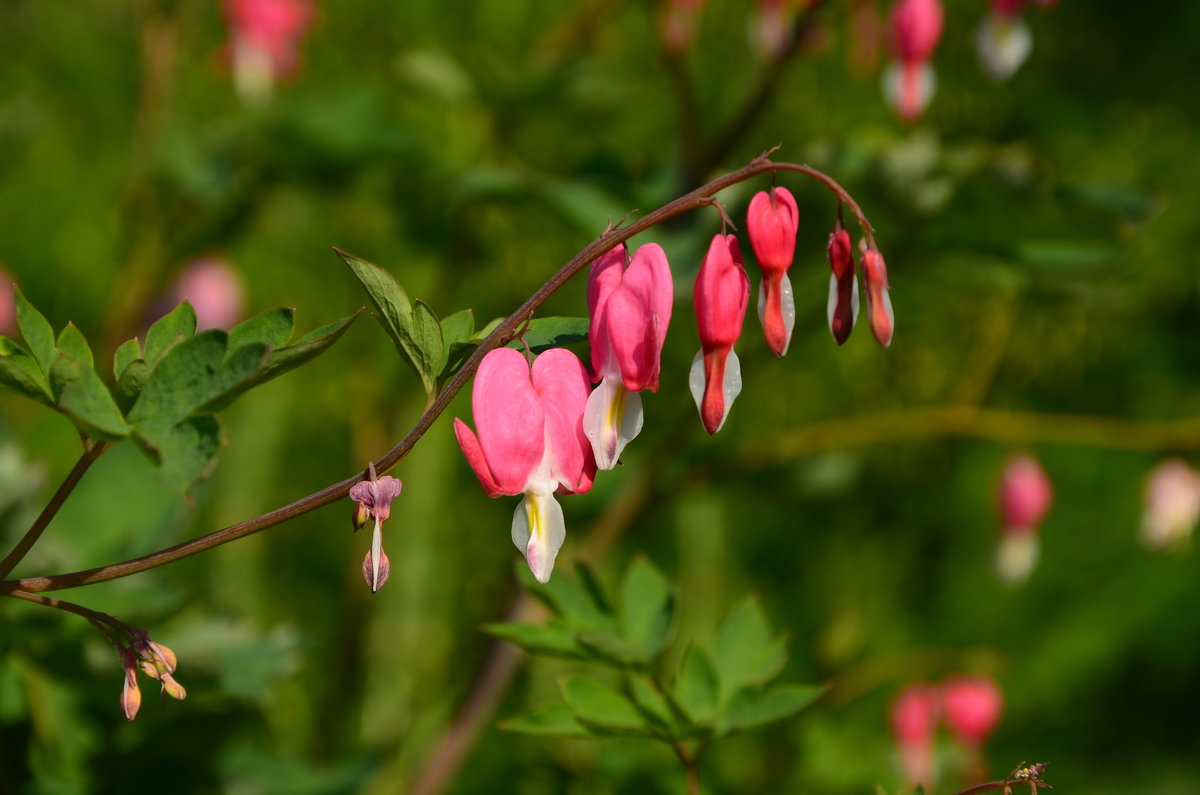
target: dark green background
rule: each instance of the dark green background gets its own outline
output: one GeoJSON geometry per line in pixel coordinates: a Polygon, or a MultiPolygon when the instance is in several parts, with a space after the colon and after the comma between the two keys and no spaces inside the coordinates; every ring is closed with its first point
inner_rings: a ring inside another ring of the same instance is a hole
{"type": "MultiPolygon", "coordinates": [[[[801,203],[796,336],[784,361],[769,355],[751,309],[739,349],[746,389],[717,437],[704,434],[685,384],[696,348],[690,281],[720,218],[706,209],[634,241],[659,240],[670,254],[678,293],[658,395],[645,395],[646,430],[589,495],[562,499],[569,530],[559,573],[598,531],[618,534],[597,568],[611,583],[635,554],[646,554],[679,585],[675,658],[748,592],[760,593],[773,624],[791,633],[790,680],[832,683],[830,695],[799,717],[716,747],[701,772],[708,792],[854,792],[900,787],[886,713],[903,683],[961,672],[994,674],[1006,694],[1006,716],[987,750],[996,776],[1023,761],[1047,761],[1056,792],[1192,793],[1200,790],[1199,574],[1193,549],[1152,555],[1136,543],[1144,474],[1169,453],[1194,457],[1200,420],[1197,251],[1200,172],[1196,135],[1198,5],[1067,0],[1050,12],[1029,11],[1035,52],[1010,84],[991,84],[975,64],[971,40],[986,3],[951,0],[936,62],[940,90],[921,124],[904,126],[881,101],[877,65],[850,62],[846,0],[830,0],[758,115],[710,169],[681,166],[683,153],[715,139],[751,98],[767,66],[747,48],[747,3],[711,0],[685,70],[697,103],[693,124],[679,122],[679,73],[661,56],[647,3],[534,0],[324,3],[304,48],[304,70],[260,110],[240,103],[218,55],[226,32],[217,2],[6,1],[0,12],[0,261],[57,327],[74,321],[103,358],[140,327],[148,309],[190,258],[218,251],[243,274],[250,311],[294,305],[301,332],[350,313],[366,300],[331,245],[384,264],[442,315],[470,306],[481,323],[508,312],[613,219],[652,208],[780,143],[778,157],[824,168],[854,193],[873,222],[890,268],[898,330],[891,350],[880,350],[863,325],[840,350],[825,327],[825,244],[834,204],[818,184],[782,177],[801,203]],[[1040,565],[1024,588],[1004,589],[991,574],[995,482],[1007,456],[1035,452],[1056,485],[1040,565]],[[1058,415],[1082,416],[1086,433],[1072,436],[1058,415]],[[631,515],[612,513],[634,493],[631,515]]],[[[349,502],[147,575],[63,593],[63,597],[125,618],[176,650],[189,700],[161,706],[150,689],[136,723],[121,719],[117,655],[81,619],[6,599],[0,606],[0,792],[73,793],[168,787],[179,792],[312,793],[405,791],[464,700],[492,644],[477,625],[502,618],[515,590],[508,527],[515,499],[486,500],[452,440],[450,417],[470,414],[463,397],[394,473],[406,483],[386,529],[392,581],[373,598],[358,573],[367,538],[349,534],[349,502]]],[[[54,574],[123,560],[258,514],[345,477],[390,448],[419,413],[425,396],[380,329],[365,318],[322,359],[247,396],[222,416],[230,443],[215,475],[188,505],[162,486],[128,443],[100,460],[16,575],[54,574]]],[[[452,792],[682,792],[683,779],[669,751],[625,741],[545,741],[485,729],[452,792]]],[[[4,542],[15,541],[78,455],[78,439],[64,418],[4,395],[0,457],[4,542]]],[[[568,664],[533,661],[522,669],[497,718],[552,700],[568,664]]],[[[584,314],[583,283],[552,298],[549,314],[584,314]]],[[[736,221],[765,177],[721,195],[736,221]]]]}

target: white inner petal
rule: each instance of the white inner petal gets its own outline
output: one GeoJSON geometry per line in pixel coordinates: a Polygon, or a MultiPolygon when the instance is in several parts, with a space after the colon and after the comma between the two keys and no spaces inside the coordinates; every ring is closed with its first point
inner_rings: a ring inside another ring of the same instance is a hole
{"type": "Polygon", "coordinates": [[[615,466],[626,444],[640,433],[643,423],[643,414],[640,394],[626,389],[620,382],[605,380],[592,391],[586,403],[583,424],[584,431],[592,446],[598,469],[609,470],[615,466]]]}
{"type": "Polygon", "coordinates": [[[561,507],[550,493],[541,494],[527,493],[514,512],[512,527],[512,539],[519,550],[523,553],[534,577],[543,584],[549,580],[558,553],[565,539],[565,523],[561,507]]]}
{"type": "Polygon", "coordinates": [[[732,405],[742,390],[742,381],[740,369],[740,362],[735,352],[731,348],[725,363],[724,378],[722,386],[724,401],[724,409],[721,422],[717,429],[719,431],[727,418],[732,405]]]}
{"type": "Polygon", "coordinates": [[[702,413],[703,400],[706,382],[704,363],[703,350],[697,352],[693,362],[689,374],[689,387],[697,407],[702,413]]]}

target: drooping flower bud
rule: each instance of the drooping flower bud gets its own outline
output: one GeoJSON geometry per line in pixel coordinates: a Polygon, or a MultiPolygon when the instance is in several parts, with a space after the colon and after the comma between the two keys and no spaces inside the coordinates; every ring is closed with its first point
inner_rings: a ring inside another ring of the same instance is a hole
{"type": "Polygon", "coordinates": [[[934,783],[933,740],[941,708],[938,688],[922,683],[907,686],[897,697],[892,706],[891,722],[905,778],[910,785],[932,789],[934,783]]]}
{"type": "Polygon", "coordinates": [[[936,87],[936,80],[930,61],[942,32],[943,12],[939,0],[898,0],[892,8],[889,21],[896,61],[889,65],[884,75],[884,95],[905,121],[914,122],[921,116],[932,97],[936,87]]]}
{"type": "Polygon", "coordinates": [[[122,710],[127,720],[131,721],[135,719],[141,704],[141,692],[137,681],[138,657],[133,648],[124,648],[121,652],[124,681],[120,701],[122,710]]]}
{"type": "Polygon", "coordinates": [[[1181,459],[1171,459],[1162,463],[1151,472],[1146,481],[1144,509],[1140,526],[1140,540],[1145,547],[1152,550],[1171,549],[1183,544],[1191,535],[1200,517],[1200,476],[1181,459]]]}
{"type": "Polygon", "coordinates": [[[793,263],[798,227],[798,206],[793,196],[786,188],[776,187],[769,193],[760,190],[751,200],[747,215],[747,233],[762,273],[758,302],[758,313],[768,345],[778,358],[787,352],[794,325],[795,317],[794,297],[787,273],[793,263]]]}
{"type": "Polygon", "coordinates": [[[1008,462],[1002,475],[997,495],[1001,520],[1001,536],[995,563],[998,576],[1005,584],[1016,585],[1027,579],[1037,562],[1040,547],[1037,530],[1052,502],[1052,486],[1044,471],[1036,461],[1028,456],[1016,456],[1008,462]]]}
{"type": "Polygon", "coordinates": [[[831,333],[838,345],[842,345],[848,338],[856,322],[860,305],[858,285],[855,269],[850,235],[839,222],[830,235],[827,247],[827,257],[831,270],[829,293],[827,304],[827,317],[831,333]]]}
{"type": "Polygon", "coordinates": [[[162,690],[173,699],[182,701],[186,699],[186,690],[181,684],[176,681],[170,673],[163,673],[160,678],[162,685],[162,690]]]}
{"type": "Polygon", "coordinates": [[[356,503],[352,513],[352,527],[354,531],[359,530],[366,525],[370,517],[370,509],[364,503],[356,503]]]}
{"type": "Polygon", "coordinates": [[[694,302],[702,348],[693,361],[689,381],[691,390],[706,430],[714,435],[723,425],[733,402],[741,390],[740,364],[733,347],[740,335],[749,295],[749,280],[744,268],[735,235],[715,235],[701,267],[694,288],[694,302]]]}
{"type": "Polygon", "coordinates": [[[389,577],[390,565],[382,544],[382,523],[390,517],[390,503],[402,490],[402,481],[387,475],[376,479],[373,465],[369,466],[370,480],[361,481],[352,486],[349,493],[350,498],[359,504],[354,513],[354,520],[357,524],[362,509],[366,509],[366,515],[374,520],[371,547],[365,556],[362,568],[364,579],[373,593],[377,593],[389,577]]]}
{"type": "Polygon", "coordinates": [[[1003,700],[1000,690],[993,680],[986,676],[952,678],[943,684],[943,704],[946,723],[954,737],[965,746],[976,749],[990,736],[999,722],[1003,707],[1003,700]]]}
{"type": "Polygon", "coordinates": [[[866,292],[867,311],[873,334],[879,343],[886,348],[890,345],[894,330],[894,315],[890,298],[890,289],[885,262],[881,254],[877,249],[864,247],[862,258],[863,279],[866,292]]]}

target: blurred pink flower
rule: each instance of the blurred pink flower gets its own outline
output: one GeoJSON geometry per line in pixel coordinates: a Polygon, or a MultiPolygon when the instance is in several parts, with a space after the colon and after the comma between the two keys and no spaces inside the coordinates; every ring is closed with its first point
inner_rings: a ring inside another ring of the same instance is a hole
{"type": "Polygon", "coordinates": [[[196,313],[198,330],[217,328],[229,329],[243,317],[243,289],[240,277],[227,261],[217,256],[204,256],[193,261],[181,272],[172,285],[169,295],[172,305],[186,300],[191,303],[196,313]]]}
{"type": "Polygon", "coordinates": [[[16,330],[15,313],[14,284],[12,276],[4,269],[0,267],[0,334],[10,335],[16,330]]]}
{"type": "Polygon", "coordinates": [[[1176,547],[1185,542],[1191,535],[1200,516],[1200,476],[1184,461],[1176,458],[1165,461],[1157,466],[1147,478],[1145,489],[1145,504],[1140,527],[1140,540],[1147,549],[1158,550],[1176,547]]]}
{"type": "Polygon", "coordinates": [[[935,76],[930,62],[942,32],[944,19],[943,10],[939,0],[898,0],[892,7],[889,19],[893,51],[897,60],[889,65],[884,75],[884,92],[887,99],[905,121],[914,122],[921,116],[933,96],[936,84],[935,76]]]}
{"type": "Polygon", "coordinates": [[[749,283],[735,235],[715,235],[696,278],[694,289],[694,304],[702,348],[694,359],[689,378],[690,388],[708,434],[715,434],[723,425],[733,402],[740,393],[742,386],[739,360],[733,348],[740,335],[748,301],[749,283]]]}
{"type": "Polygon", "coordinates": [[[827,246],[827,258],[831,271],[829,293],[827,304],[827,318],[831,333],[838,345],[842,345],[848,338],[856,322],[860,305],[859,292],[855,269],[850,234],[839,221],[830,235],[827,246]]]}
{"type": "Polygon", "coordinates": [[[923,682],[906,686],[892,704],[891,721],[905,778],[910,785],[932,789],[935,777],[933,742],[941,710],[939,689],[923,682]]]}
{"type": "Polygon", "coordinates": [[[1037,562],[1039,551],[1038,527],[1048,511],[1053,498],[1052,484],[1041,466],[1032,457],[1021,455],[1009,460],[1001,477],[997,495],[1001,524],[1001,536],[995,563],[997,574],[1005,584],[1016,585],[1027,579],[1037,562]]]}
{"type": "Polygon", "coordinates": [[[1003,699],[999,688],[991,678],[982,676],[952,678],[943,683],[943,707],[946,724],[955,738],[965,746],[976,749],[990,736],[999,722],[1003,707],[1003,699]]]}
{"type": "Polygon", "coordinates": [[[292,76],[299,70],[301,59],[299,48],[300,41],[311,25],[314,10],[311,0],[225,0],[224,10],[230,26],[230,42],[228,51],[238,92],[248,101],[260,102],[268,98],[275,83],[292,76]]]}

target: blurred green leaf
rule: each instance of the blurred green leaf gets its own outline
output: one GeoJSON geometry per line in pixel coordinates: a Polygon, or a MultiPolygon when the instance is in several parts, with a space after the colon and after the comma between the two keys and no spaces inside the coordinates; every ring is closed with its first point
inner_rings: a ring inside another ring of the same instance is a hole
{"type": "Polygon", "coordinates": [[[268,352],[267,346],[260,343],[245,345],[225,357],[228,335],[224,331],[210,330],[187,339],[170,349],[155,367],[128,416],[129,422],[140,425],[149,421],[175,423],[214,404],[265,365],[268,352]]]}
{"type": "MultiPolygon", "coordinates": [[[[579,576],[572,577],[565,573],[554,577],[547,583],[539,583],[534,579],[527,566],[517,563],[518,576],[528,592],[568,622],[573,629],[617,633],[618,629],[616,619],[606,601],[598,602],[579,576]]],[[[583,568],[581,563],[578,568],[583,568]]]]}
{"type": "Polygon", "coordinates": [[[581,631],[576,634],[576,638],[580,644],[599,660],[623,667],[640,667],[648,663],[648,658],[643,654],[642,650],[625,639],[613,633],[581,631]]]}
{"type": "Polygon", "coordinates": [[[361,310],[353,315],[320,327],[303,336],[290,345],[272,350],[269,355],[265,366],[248,377],[240,384],[223,395],[217,403],[206,406],[207,410],[214,411],[229,404],[239,396],[249,390],[284,374],[308,362],[328,349],[344,334],[359,315],[361,310]]]}
{"type": "Polygon", "coordinates": [[[589,657],[586,651],[578,644],[570,631],[562,622],[553,621],[543,625],[510,622],[492,623],[483,626],[484,631],[494,636],[511,642],[532,653],[581,659],[589,657]]]}
{"type": "Polygon", "coordinates": [[[758,598],[748,596],[728,617],[719,628],[714,646],[714,659],[722,687],[722,695],[725,701],[747,684],[761,684],[776,676],[786,661],[786,639],[772,634],[758,598]]]}
{"type": "Polygon", "coordinates": [[[658,569],[644,556],[638,556],[630,565],[626,572],[621,588],[621,612],[624,635],[629,641],[639,648],[646,659],[651,659],[665,645],[673,611],[673,598],[670,584],[658,569]]]}
{"type": "Polygon", "coordinates": [[[59,351],[89,368],[94,367],[94,360],[92,352],[84,336],[72,323],[68,323],[59,335],[57,342],[57,347],[59,351]]]}
{"type": "Polygon", "coordinates": [[[107,387],[92,367],[81,362],[64,353],[59,356],[50,370],[50,379],[52,390],[57,396],[57,408],[70,419],[88,437],[99,440],[114,441],[127,436],[130,430],[107,387]]]}
{"type": "Polygon", "coordinates": [[[138,338],[133,338],[120,345],[114,353],[114,365],[113,370],[114,378],[119,382],[124,371],[132,362],[138,360],[141,355],[141,348],[138,338]]]}
{"type": "Polygon", "coordinates": [[[195,335],[196,329],[196,316],[192,305],[184,300],[170,312],[152,324],[147,332],[144,351],[142,358],[151,366],[155,366],[168,350],[174,345],[195,335]]]}
{"type": "Polygon", "coordinates": [[[58,353],[52,328],[46,319],[25,297],[20,289],[14,289],[14,299],[18,328],[29,351],[43,372],[48,375],[58,353]]]}
{"type": "Polygon", "coordinates": [[[607,733],[622,733],[643,734],[649,731],[642,714],[628,699],[604,685],[590,678],[571,677],[561,681],[561,688],[565,699],[574,711],[576,719],[592,728],[602,729],[607,733]]]}
{"type": "Polygon", "coordinates": [[[708,653],[701,646],[691,645],[686,652],[677,678],[672,691],[675,700],[687,715],[696,723],[705,723],[711,720],[715,715],[718,703],[719,685],[718,674],[708,653]]]}
{"type": "Polygon", "coordinates": [[[721,734],[749,729],[789,717],[810,705],[826,691],[826,687],[785,684],[765,690],[752,686],[744,688],[735,695],[721,717],[718,730],[721,734]]]}
{"type": "Polygon", "coordinates": [[[126,413],[132,408],[153,371],[152,367],[144,359],[134,359],[125,366],[117,382],[116,399],[119,407],[126,413]]]}
{"type": "Polygon", "coordinates": [[[295,309],[281,307],[258,314],[229,329],[228,351],[232,352],[238,348],[251,343],[261,343],[276,349],[284,346],[291,337],[294,330],[294,321],[295,309]]]}
{"type": "Polygon", "coordinates": [[[221,433],[219,421],[210,414],[188,418],[173,424],[168,421],[154,420],[141,423],[135,427],[133,437],[143,452],[155,462],[165,483],[178,493],[186,495],[194,484],[210,474],[216,462],[216,457],[221,445],[221,433]]]}
{"type": "Polygon", "coordinates": [[[681,729],[679,720],[664,697],[660,694],[656,687],[644,676],[635,675],[628,678],[630,694],[635,705],[649,721],[671,736],[678,735],[681,729]]]}
{"type": "Polygon", "coordinates": [[[566,703],[558,703],[538,708],[501,722],[499,727],[503,730],[534,735],[568,737],[589,737],[593,736],[587,729],[575,720],[575,713],[566,703]]]}
{"type": "Polygon", "coordinates": [[[55,405],[48,378],[34,358],[16,343],[6,337],[0,336],[0,383],[20,394],[51,407],[55,405]]]}

